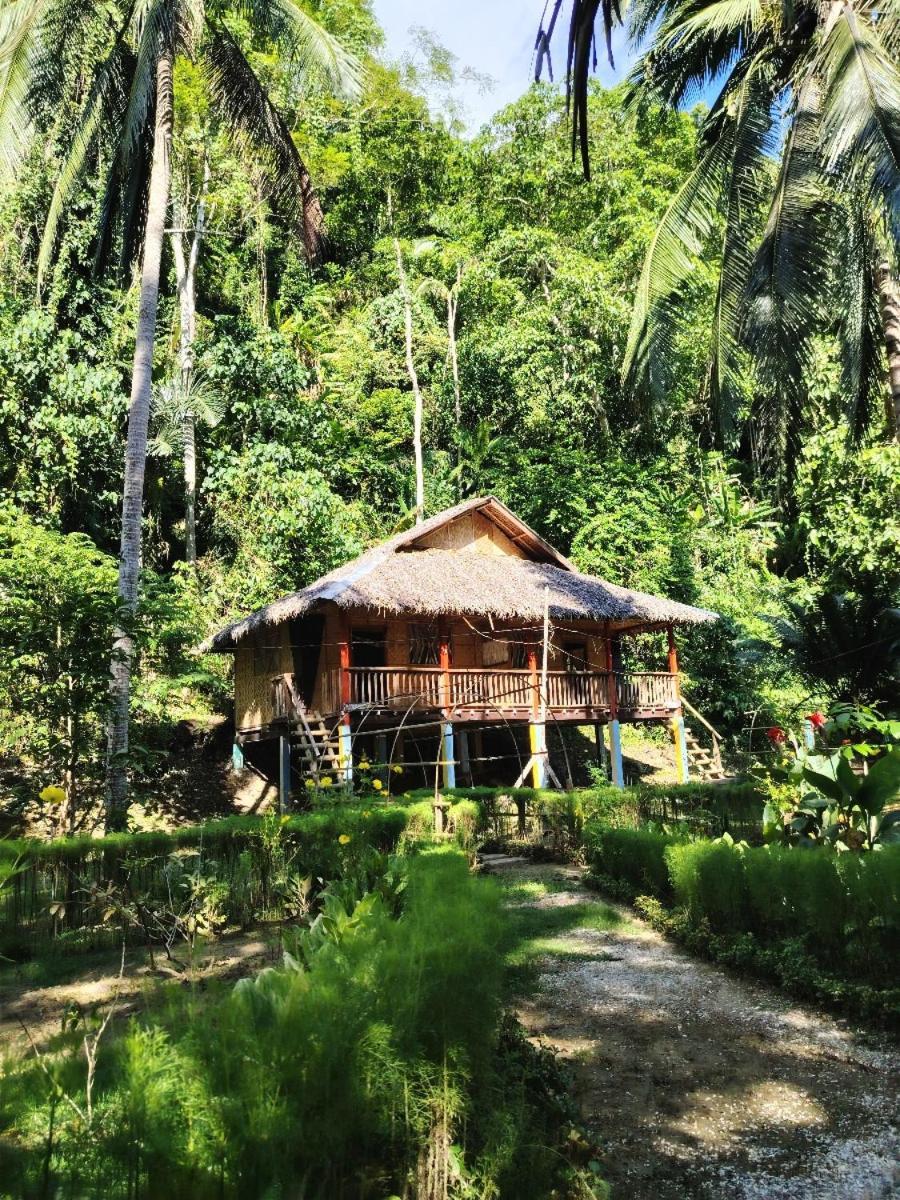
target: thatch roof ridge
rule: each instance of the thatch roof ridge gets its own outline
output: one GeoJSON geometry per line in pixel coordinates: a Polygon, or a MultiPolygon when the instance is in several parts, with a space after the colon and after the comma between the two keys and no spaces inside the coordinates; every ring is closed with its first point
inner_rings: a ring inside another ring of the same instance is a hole
{"type": "Polygon", "coordinates": [[[602,620],[694,624],[717,619],[712,612],[629,589],[578,572],[572,564],[492,497],[465,501],[367,551],[303,589],[280,598],[225,628],[203,645],[206,650],[227,650],[256,629],[298,617],[329,600],[344,608],[368,608],[387,613],[437,616],[453,613],[477,617],[536,620],[542,616],[545,588],[549,590],[550,615],[556,620],[602,620]],[[415,549],[415,542],[461,515],[479,509],[498,515],[508,523],[513,523],[533,542],[532,549],[553,561],[536,561],[507,556],[489,556],[430,547],[415,549]]]}

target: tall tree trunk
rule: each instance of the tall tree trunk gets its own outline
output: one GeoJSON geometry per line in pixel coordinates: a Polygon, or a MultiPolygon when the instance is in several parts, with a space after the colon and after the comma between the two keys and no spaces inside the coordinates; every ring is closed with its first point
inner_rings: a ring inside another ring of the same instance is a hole
{"type": "Polygon", "coordinates": [[[119,574],[120,615],[114,635],[111,665],[111,696],[107,743],[107,822],[112,828],[124,824],[128,795],[129,714],[134,643],[132,625],[137,606],[141,556],[141,528],[154,347],[161,260],[170,187],[173,116],[172,47],[164,47],[157,63],[154,141],[144,242],[131,395],[129,406],[123,494],[119,574]]]}
{"type": "Polygon", "coordinates": [[[462,455],[460,439],[460,433],[462,426],[461,395],[459,378],[456,327],[457,323],[458,301],[462,275],[462,268],[458,265],[456,284],[447,291],[447,324],[448,346],[451,364],[454,393],[454,409],[457,447],[456,464],[458,480],[458,498],[461,499],[461,467],[462,455]]]}
{"type": "Polygon", "coordinates": [[[415,479],[416,500],[415,505],[416,525],[424,521],[424,476],[422,446],[423,403],[413,356],[412,304],[399,241],[395,237],[394,242],[399,280],[404,306],[406,364],[414,395],[414,439],[415,479]]]}
{"type": "Polygon", "coordinates": [[[204,153],[203,179],[197,203],[189,254],[185,257],[181,229],[174,230],[171,238],[175,263],[180,317],[179,367],[181,396],[185,406],[182,418],[183,470],[185,506],[185,547],[186,559],[193,567],[196,563],[196,419],[190,400],[194,366],[194,345],[196,334],[196,272],[201,242],[205,231],[206,203],[210,174],[208,158],[204,153]]]}
{"type": "Polygon", "coordinates": [[[900,442],[900,295],[896,280],[893,276],[889,263],[883,262],[878,266],[877,275],[881,316],[887,356],[889,379],[889,394],[887,400],[887,416],[888,428],[895,441],[900,442]]]}

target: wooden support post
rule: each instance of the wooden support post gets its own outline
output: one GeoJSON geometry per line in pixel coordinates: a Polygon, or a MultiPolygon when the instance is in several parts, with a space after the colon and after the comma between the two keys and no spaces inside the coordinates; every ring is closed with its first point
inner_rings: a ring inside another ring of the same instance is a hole
{"type": "Polygon", "coordinates": [[[279,811],[283,813],[290,806],[291,788],[291,751],[289,738],[280,735],[278,744],[279,762],[278,787],[279,811]]]}
{"type": "Polygon", "coordinates": [[[602,770],[604,777],[608,779],[609,775],[607,755],[604,730],[604,726],[598,722],[594,725],[597,766],[602,770]]]}
{"type": "Polygon", "coordinates": [[[668,642],[668,670],[671,675],[675,676],[676,693],[680,693],[680,689],[678,677],[679,673],[678,658],[673,625],[667,626],[668,642]]]}
{"type": "Polygon", "coordinates": [[[464,783],[468,786],[473,786],[473,780],[469,748],[468,733],[465,728],[460,728],[456,735],[458,742],[458,760],[460,768],[460,774],[464,783]]]}
{"type": "Polygon", "coordinates": [[[513,787],[520,787],[530,771],[533,785],[537,789],[547,787],[550,780],[556,788],[561,788],[560,782],[549,762],[546,731],[549,640],[549,589],[545,586],[544,593],[543,647],[540,682],[537,675],[537,661],[535,652],[530,649],[528,659],[531,678],[532,708],[529,732],[530,755],[529,759],[513,787]]]}
{"type": "Polygon", "coordinates": [[[352,694],[350,668],[350,641],[346,634],[339,644],[340,680],[340,701],[343,709],[350,704],[352,699],[352,694]]]}
{"type": "Polygon", "coordinates": [[[531,720],[529,726],[529,746],[531,761],[532,786],[537,789],[543,787],[543,782],[540,755],[541,749],[539,731],[540,707],[540,686],[536,651],[532,645],[528,647],[528,666],[531,684],[531,720]]]}

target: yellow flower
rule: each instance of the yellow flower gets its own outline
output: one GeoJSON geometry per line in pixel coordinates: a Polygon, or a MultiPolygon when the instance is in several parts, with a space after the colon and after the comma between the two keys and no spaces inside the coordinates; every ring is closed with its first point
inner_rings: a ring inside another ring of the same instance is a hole
{"type": "Polygon", "coordinates": [[[399,765],[393,765],[391,769],[394,774],[399,774],[403,773],[403,767],[399,765]]]}
{"type": "Polygon", "coordinates": [[[364,760],[359,763],[359,769],[363,771],[369,771],[371,764],[366,760],[364,760]]]}
{"type": "Polygon", "coordinates": [[[315,786],[315,782],[312,778],[308,778],[304,781],[304,785],[306,789],[313,789],[315,786]]]}
{"type": "Polygon", "coordinates": [[[42,790],[39,795],[42,802],[49,804],[59,805],[65,802],[65,792],[63,788],[55,785],[49,785],[42,790]]]}
{"type": "Polygon", "coordinates": [[[347,834],[341,834],[338,839],[340,845],[345,845],[349,844],[351,840],[351,836],[347,834]]]}
{"type": "Polygon", "coordinates": [[[383,784],[381,780],[376,778],[372,782],[372,787],[377,791],[382,790],[383,784]]]}
{"type": "Polygon", "coordinates": [[[320,786],[323,788],[330,788],[332,784],[331,776],[323,776],[320,781],[320,786]]]}
{"type": "Polygon", "coordinates": [[[366,818],[371,816],[371,811],[369,810],[364,810],[362,814],[363,817],[366,818]]]}

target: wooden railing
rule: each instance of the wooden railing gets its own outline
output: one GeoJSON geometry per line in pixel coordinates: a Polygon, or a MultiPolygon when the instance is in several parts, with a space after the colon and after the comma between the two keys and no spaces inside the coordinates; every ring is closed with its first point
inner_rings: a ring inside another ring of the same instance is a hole
{"type": "MultiPolygon", "coordinates": [[[[528,669],[451,668],[446,674],[440,667],[350,667],[349,672],[351,704],[402,710],[409,708],[496,709],[530,709],[533,701],[533,677],[528,669]]],[[[547,680],[547,705],[550,711],[587,711],[605,713],[609,710],[609,674],[605,672],[550,671],[547,680]]],[[[618,708],[624,712],[647,711],[664,713],[675,709],[679,703],[674,675],[661,673],[620,673],[616,675],[618,708]]],[[[336,711],[335,698],[340,695],[339,671],[323,682],[323,711],[336,711]]]]}
{"type": "Polygon", "coordinates": [[[271,694],[273,714],[276,720],[294,720],[303,707],[301,700],[296,688],[293,674],[288,673],[275,676],[271,679],[271,694]]]}

